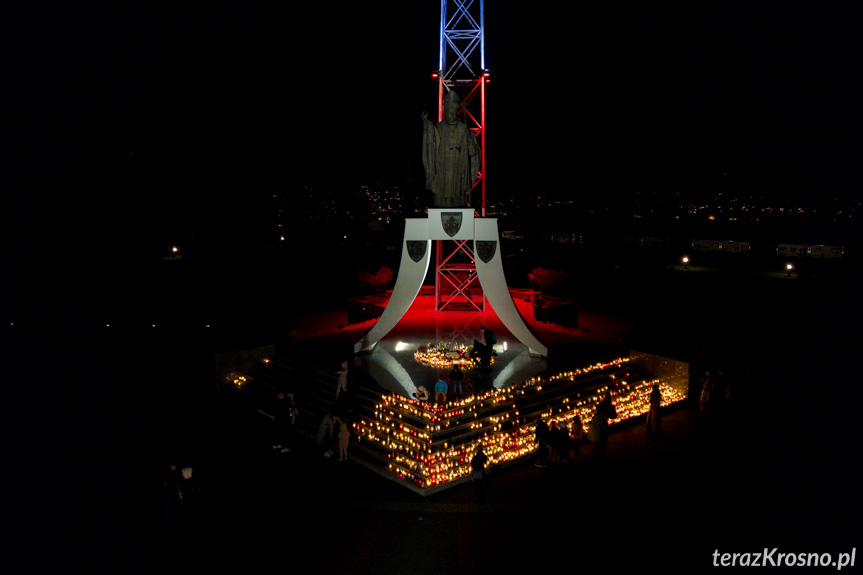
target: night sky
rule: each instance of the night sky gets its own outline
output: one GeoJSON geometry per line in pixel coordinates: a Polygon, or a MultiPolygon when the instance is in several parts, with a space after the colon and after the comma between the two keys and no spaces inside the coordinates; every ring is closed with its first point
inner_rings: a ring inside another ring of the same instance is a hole
{"type": "MultiPolygon", "coordinates": [[[[439,3],[380,2],[342,6],[214,6],[206,8],[125,3],[4,8],[7,150],[5,155],[7,238],[26,246],[52,238],[68,245],[159,241],[187,227],[206,240],[229,234],[230,223],[251,219],[268,190],[290,190],[301,184],[347,191],[353,184],[380,181],[412,187],[422,181],[420,112],[434,109],[435,86],[428,73],[436,66],[439,3]]],[[[540,9],[490,2],[486,8],[487,62],[492,72],[487,116],[489,194],[525,196],[539,190],[584,201],[669,185],[687,191],[722,179],[731,186],[791,198],[856,194],[861,183],[855,160],[861,155],[859,3],[700,3],[684,8],[643,4],[554,3],[540,9]]]]}

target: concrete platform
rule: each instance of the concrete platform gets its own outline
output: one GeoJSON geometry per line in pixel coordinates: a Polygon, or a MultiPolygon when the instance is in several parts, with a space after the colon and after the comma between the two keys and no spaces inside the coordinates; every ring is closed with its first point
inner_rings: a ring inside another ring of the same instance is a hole
{"type": "Polygon", "coordinates": [[[403,319],[393,330],[370,351],[356,354],[355,363],[373,377],[384,389],[409,397],[422,385],[432,391],[439,369],[417,362],[413,355],[419,346],[441,343],[468,346],[481,337],[481,326],[486,326],[494,332],[497,338],[495,362],[490,371],[466,370],[466,377],[478,388],[501,388],[530,378],[544,371],[548,365],[546,358],[530,354],[526,346],[517,341],[504,326],[489,305],[486,311],[451,311],[435,312],[433,304],[433,296],[419,296],[403,319]]]}
{"type": "Polygon", "coordinates": [[[437,377],[437,370],[416,362],[413,355],[418,346],[430,343],[452,342],[467,345],[479,338],[481,325],[489,327],[497,337],[499,354],[490,373],[474,371],[469,374],[476,388],[499,388],[528,379],[544,372],[562,371],[600,359],[607,359],[626,352],[620,334],[633,329],[634,324],[623,319],[588,310],[581,314],[579,330],[534,320],[531,305],[519,291],[513,299],[517,308],[531,329],[549,349],[548,357],[532,355],[504,326],[490,306],[486,306],[486,311],[434,311],[434,296],[419,295],[404,317],[370,352],[353,353],[352,344],[374,325],[375,319],[347,326],[344,311],[340,309],[304,318],[300,321],[306,328],[292,343],[291,352],[335,368],[344,360],[353,358],[354,364],[369,373],[387,390],[408,396],[421,384],[431,389],[437,377]]]}

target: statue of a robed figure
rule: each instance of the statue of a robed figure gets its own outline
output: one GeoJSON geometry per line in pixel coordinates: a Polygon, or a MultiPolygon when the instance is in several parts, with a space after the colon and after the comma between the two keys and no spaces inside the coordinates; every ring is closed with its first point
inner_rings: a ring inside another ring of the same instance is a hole
{"type": "Polygon", "coordinates": [[[480,163],[480,150],[475,137],[464,123],[458,119],[460,97],[451,89],[444,98],[445,119],[437,124],[427,119],[427,114],[423,111],[423,161],[426,178],[426,188],[434,193],[434,207],[466,207],[468,203],[468,193],[479,175],[480,163]]]}

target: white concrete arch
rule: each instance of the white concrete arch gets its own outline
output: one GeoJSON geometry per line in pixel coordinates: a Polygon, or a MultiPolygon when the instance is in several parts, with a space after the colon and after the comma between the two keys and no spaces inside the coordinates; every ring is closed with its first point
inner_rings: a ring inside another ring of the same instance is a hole
{"type": "Polygon", "coordinates": [[[375,324],[354,347],[355,354],[370,349],[396,326],[410,307],[420,290],[429,266],[432,240],[473,240],[477,275],[484,293],[501,322],[534,355],[548,356],[547,347],[540,343],[519,312],[510,294],[503,271],[497,222],[495,218],[474,218],[473,209],[457,209],[433,208],[428,210],[428,218],[406,218],[401,262],[393,292],[381,316],[375,324]]]}
{"type": "Polygon", "coordinates": [[[428,227],[425,219],[406,219],[405,232],[401,260],[393,292],[380,318],[354,347],[355,353],[370,349],[393,329],[405,314],[419,293],[428,270],[431,254],[431,242],[428,236],[428,227]]]}

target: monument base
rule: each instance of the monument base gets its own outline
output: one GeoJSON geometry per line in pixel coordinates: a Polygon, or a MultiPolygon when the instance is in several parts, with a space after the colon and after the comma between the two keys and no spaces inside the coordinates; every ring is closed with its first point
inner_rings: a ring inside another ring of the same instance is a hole
{"type": "Polygon", "coordinates": [[[495,218],[474,218],[473,209],[430,208],[427,218],[408,218],[405,222],[405,232],[399,271],[391,297],[377,322],[354,346],[355,354],[370,350],[393,329],[405,314],[419,293],[429,268],[431,253],[431,240],[448,240],[467,241],[473,244],[477,276],[484,296],[503,324],[517,340],[526,346],[532,355],[547,356],[549,350],[537,338],[515,306],[504,276],[497,221],[495,218]]]}

